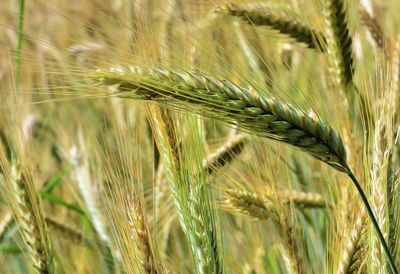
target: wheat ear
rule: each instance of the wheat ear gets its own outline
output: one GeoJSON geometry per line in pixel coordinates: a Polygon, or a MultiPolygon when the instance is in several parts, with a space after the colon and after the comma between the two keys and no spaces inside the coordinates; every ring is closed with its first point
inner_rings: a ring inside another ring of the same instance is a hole
{"type": "MultiPolygon", "coordinates": [[[[193,175],[192,164],[190,172],[187,169],[186,162],[191,160],[185,152],[185,146],[179,147],[179,132],[177,132],[176,124],[170,115],[164,110],[156,106],[148,106],[148,111],[155,139],[161,155],[165,164],[166,173],[177,210],[181,226],[187,237],[192,250],[194,262],[198,273],[214,273],[218,274],[223,273],[222,257],[220,257],[216,230],[215,217],[212,207],[208,186],[202,173],[203,167],[202,159],[196,158],[194,163],[199,172],[193,175]]],[[[193,147],[198,144],[193,143],[200,138],[198,130],[198,122],[191,117],[187,117],[187,121],[191,126],[191,134],[186,140],[186,142],[192,142],[193,147]]]]}
{"type": "Polygon", "coordinates": [[[49,228],[56,232],[65,237],[75,244],[80,245],[86,246],[92,248],[93,248],[93,243],[85,236],[83,232],[79,231],[78,229],[59,221],[51,217],[47,216],[46,215],[45,221],[49,228]]]}
{"type": "Polygon", "coordinates": [[[228,190],[226,193],[228,197],[225,202],[222,203],[222,208],[231,211],[236,212],[261,220],[271,220],[279,227],[285,242],[285,245],[289,256],[287,265],[290,269],[296,273],[306,273],[304,260],[296,239],[298,236],[296,232],[296,225],[290,216],[290,214],[281,215],[278,208],[274,204],[272,198],[246,191],[228,190]]]}
{"type": "Polygon", "coordinates": [[[234,159],[241,153],[245,146],[248,142],[248,137],[243,134],[238,134],[219,147],[217,150],[207,156],[203,161],[203,167],[204,171],[208,174],[213,174],[217,170],[229,163],[234,159]]]}
{"type": "Polygon", "coordinates": [[[236,210],[258,219],[267,219],[272,217],[271,212],[273,212],[273,206],[272,202],[274,198],[279,200],[285,204],[293,203],[298,208],[321,208],[326,206],[325,200],[321,195],[314,193],[289,190],[276,191],[265,194],[259,194],[247,191],[229,190],[227,191],[228,199],[222,204],[224,208],[228,208],[236,210]]]}
{"type": "Polygon", "coordinates": [[[86,174],[83,166],[82,165],[82,159],[78,156],[78,152],[77,147],[73,146],[70,150],[70,159],[73,166],[76,172],[76,180],[81,194],[89,212],[95,230],[101,240],[109,245],[111,244],[111,239],[109,238],[107,230],[103,222],[102,217],[98,209],[93,193],[92,188],[86,174]]]}
{"type": "Polygon", "coordinates": [[[344,0],[325,0],[326,6],[324,11],[326,22],[328,26],[327,33],[328,54],[331,58],[333,68],[332,69],[336,76],[339,86],[344,87],[346,90],[353,81],[354,67],[354,63],[352,49],[352,39],[350,35],[346,15],[346,11],[344,3],[344,0]]]}
{"type": "Polygon", "coordinates": [[[228,197],[223,203],[222,201],[221,208],[226,210],[236,212],[241,214],[246,215],[255,219],[264,220],[272,219],[273,221],[277,222],[279,221],[279,217],[272,202],[264,197],[251,192],[246,191],[228,190],[226,193],[228,197]]]}
{"type": "Polygon", "coordinates": [[[91,78],[104,85],[119,85],[119,91],[115,95],[121,97],[160,101],[182,107],[186,104],[192,106],[191,111],[197,111],[207,116],[229,123],[235,123],[244,130],[254,134],[283,142],[307,152],[311,155],[343,172],[349,173],[349,169],[347,165],[345,148],[340,136],[328,125],[319,119],[307,115],[299,109],[278,99],[240,87],[227,80],[220,80],[197,73],[179,73],[174,71],[162,69],[145,69],[137,67],[131,67],[127,69],[119,69],[99,70],[91,75],[91,78]]]}
{"type": "Polygon", "coordinates": [[[358,11],[361,19],[363,23],[366,27],[371,36],[375,42],[377,47],[381,50],[386,54],[387,54],[386,49],[386,40],[385,35],[380,25],[376,19],[377,18],[373,17],[361,4],[358,7],[358,11]]]}
{"type": "Polygon", "coordinates": [[[152,245],[151,244],[149,233],[148,223],[141,199],[135,195],[129,196],[127,198],[130,211],[128,213],[129,223],[132,228],[132,236],[135,240],[137,249],[141,256],[142,257],[138,258],[141,265],[145,273],[152,274],[165,273],[162,265],[157,262],[152,245]]]}
{"type": "Polygon", "coordinates": [[[323,208],[327,206],[327,204],[325,198],[321,195],[316,193],[310,192],[305,192],[293,190],[281,190],[283,191],[278,191],[274,194],[277,198],[286,202],[292,202],[296,207],[301,208],[323,208]]]}
{"type": "Polygon", "coordinates": [[[360,216],[358,217],[353,229],[352,230],[350,236],[345,243],[346,245],[344,249],[338,265],[337,272],[339,274],[344,274],[359,273],[359,270],[362,266],[362,264],[365,259],[363,256],[365,252],[364,240],[367,231],[366,218],[365,212],[362,212],[360,216]]]}
{"type": "Polygon", "coordinates": [[[286,13],[281,10],[278,14],[278,10],[272,11],[265,9],[256,8],[252,6],[228,4],[217,9],[218,12],[227,13],[232,16],[240,18],[247,23],[259,26],[267,26],[275,30],[292,38],[298,42],[306,44],[310,48],[322,50],[325,43],[325,39],[322,33],[316,30],[311,28],[302,22],[286,13]],[[280,12],[283,15],[279,15],[280,12]]]}
{"type": "Polygon", "coordinates": [[[53,273],[52,254],[47,234],[47,230],[40,201],[34,188],[33,183],[29,175],[23,172],[17,164],[12,164],[8,179],[15,204],[12,208],[14,217],[20,226],[22,238],[24,239],[27,248],[33,264],[33,266],[38,273],[43,274],[53,273]]]}

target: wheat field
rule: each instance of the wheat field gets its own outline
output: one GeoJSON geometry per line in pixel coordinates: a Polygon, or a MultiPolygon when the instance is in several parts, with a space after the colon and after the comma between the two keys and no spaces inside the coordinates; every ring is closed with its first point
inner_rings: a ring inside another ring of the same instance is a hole
{"type": "Polygon", "coordinates": [[[400,269],[400,25],[399,0],[86,0],[1,0],[0,8],[0,273],[21,273],[190,274],[281,274],[331,273],[336,274],[397,274],[400,269]]]}

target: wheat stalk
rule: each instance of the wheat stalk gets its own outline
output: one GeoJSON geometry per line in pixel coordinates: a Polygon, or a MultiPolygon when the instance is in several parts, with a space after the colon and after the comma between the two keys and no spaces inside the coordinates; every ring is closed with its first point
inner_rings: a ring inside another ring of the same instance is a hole
{"type": "Polygon", "coordinates": [[[269,10],[247,5],[240,5],[228,4],[217,9],[218,12],[227,13],[232,16],[240,18],[247,23],[259,26],[267,26],[294,39],[298,42],[306,44],[310,48],[322,50],[325,43],[325,39],[322,33],[316,30],[311,28],[302,22],[282,10],[269,10]]]}
{"type": "Polygon", "coordinates": [[[241,128],[254,134],[283,142],[307,152],[311,155],[341,171],[348,173],[349,169],[347,165],[345,148],[340,136],[329,126],[317,118],[309,116],[299,109],[287,103],[266,95],[259,94],[251,90],[239,87],[227,80],[220,80],[197,73],[180,73],[169,70],[148,70],[137,67],[131,67],[127,69],[119,69],[99,70],[91,75],[92,79],[103,85],[119,85],[119,92],[114,95],[122,97],[161,101],[174,104],[185,103],[195,107],[202,107],[203,114],[225,122],[236,123],[241,128]]]}

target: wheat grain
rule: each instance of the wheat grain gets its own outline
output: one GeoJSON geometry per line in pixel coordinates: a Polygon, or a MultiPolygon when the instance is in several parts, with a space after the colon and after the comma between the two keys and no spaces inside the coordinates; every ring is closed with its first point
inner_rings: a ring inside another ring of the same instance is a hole
{"type": "MultiPolygon", "coordinates": [[[[349,169],[347,165],[345,148],[340,136],[328,125],[317,118],[309,116],[299,109],[289,104],[272,97],[260,94],[238,86],[227,80],[220,80],[197,73],[180,73],[169,70],[148,70],[137,67],[131,67],[127,69],[121,69],[98,70],[89,77],[103,85],[119,85],[119,92],[113,94],[121,97],[160,101],[167,103],[178,104],[181,108],[186,104],[195,107],[202,107],[198,110],[205,115],[227,122],[236,123],[241,128],[254,134],[283,142],[307,152],[314,157],[334,167],[338,170],[348,173],[349,169]]],[[[197,110],[191,107],[191,111],[197,110]]]]}

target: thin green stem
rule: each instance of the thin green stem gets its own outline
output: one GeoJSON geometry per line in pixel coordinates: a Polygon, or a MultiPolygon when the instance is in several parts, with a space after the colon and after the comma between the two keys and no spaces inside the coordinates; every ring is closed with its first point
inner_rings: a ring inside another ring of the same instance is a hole
{"type": "MultiPolygon", "coordinates": [[[[13,100],[12,104],[17,107],[17,97],[16,93],[18,89],[18,84],[20,76],[21,64],[21,56],[23,40],[23,28],[25,8],[25,0],[20,0],[19,3],[18,27],[17,31],[17,35],[18,39],[17,38],[16,55],[16,61],[15,84],[16,89],[12,96],[12,100],[13,100]]],[[[14,109],[11,112],[11,121],[14,126],[13,129],[14,138],[12,140],[16,140],[17,134],[17,113],[14,109]]],[[[16,150],[16,144],[12,141],[10,148],[11,158],[13,162],[15,158],[16,150]]]]}
{"type": "Polygon", "coordinates": [[[24,18],[25,4],[25,0],[20,0],[19,3],[19,7],[18,26],[18,37],[16,51],[16,76],[15,78],[17,84],[19,80],[20,71],[21,59],[22,46],[23,40],[23,28],[24,18]]]}
{"type": "Polygon", "coordinates": [[[378,235],[378,237],[383,247],[389,263],[391,270],[393,274],[398,274],[398,271],[395,264],[387,244],[381,231],[379,227],[378,223],[370,206],[367,198],[360,184],[357,180],[351,170],[348,174],[351,179],[355,185],[361,197],[369,216],[376,231],[378,235]]]}

